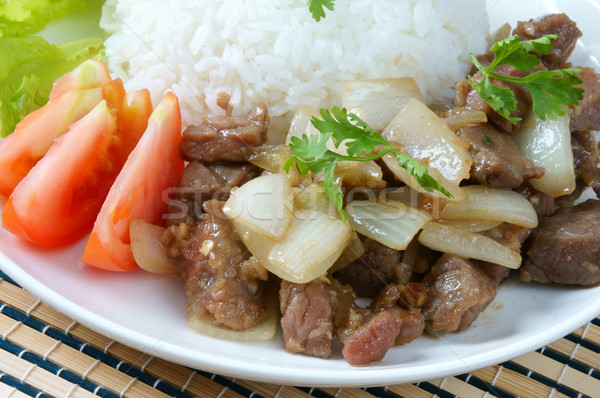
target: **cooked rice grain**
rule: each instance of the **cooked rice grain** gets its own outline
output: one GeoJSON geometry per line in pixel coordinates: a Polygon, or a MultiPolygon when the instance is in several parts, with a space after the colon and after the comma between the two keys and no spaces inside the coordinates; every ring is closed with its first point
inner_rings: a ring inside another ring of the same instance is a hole
{"type": "Polygon", "coordinates": [[[155,105],[169,89],[176,93],[180,101],[184,125],[198,123],[206,114],[223,113],[216,103],[217,93],[228,92],[238,113],[244,113],[259,101],[266,101],[275,124],[283,125],[286,116],[299,105],[310,105],[316,108],[339,104],[343,80],[368,78],[409,76],[415,78],[428,102],[451,102],[455,82],[464,76],[469,67],[468,52],[478,53],[485,50],[488,25],[484,0],[337,0],[333,11],[318,23],[312,19],[304,0],[106,0],[100,25],[111,34],[105,42],[109,68],[116,75],[125,79],[128,89],[149,88],[155,105]]]}

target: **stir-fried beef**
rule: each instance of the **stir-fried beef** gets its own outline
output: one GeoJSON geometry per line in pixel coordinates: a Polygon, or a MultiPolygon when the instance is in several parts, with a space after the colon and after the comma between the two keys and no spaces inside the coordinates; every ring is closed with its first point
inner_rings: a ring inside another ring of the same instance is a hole
{"type": "Polygon", "coordinates": [[[470,144],[469,151],[474,159],[471,170],[471,176],[481,183],[491,187],[502,187],[515,188],[532,178],[540,178],[544,173],[544,169],[533,165],[531,161],[520,154],[510,134],[499,131],[489,124],[479,124],[481,125],[468,126],[460,129],[457,135],[467,140],[470,144]]]}
{"type": "Polygon", "coordinates": [[[345,340],[342,353],[347,362],[352,365],[366,365],[375,362],[381,361],[387,352],[395,343],[395,341],[400,332],[402,323],[401,319],[394,314],[394,310],[386,310],[372,316],[369,321],[362,325],[352,334],[345,340]]]}
{"type": "MultiPolygon", "coordinates": [[[[532,229],[522,227],[508,223],[503,223],[498,226],[487,231],[482,232],[482,235],[486,236],[505,246],[518,253],[520,253],[523,242],[530,236],[532,229]]],[[[480,262],[480,267],[490,278],[494,285],[498,285],[509,276],[510,272],[509,268],[490,262],[480,262]]]]}
{"type": "Polygon", "coordinates": [[[190,315],[205,321],[218,323],[236,330],[242,330],[254,327],[268,316],[263,302],[262,291],[263,280],[267,280],[267,272],[259,264],[248,262],[249,254],[230,223],[220,211],[223,202],[209,201],[202,204],[205,212],[201,217],[201,223],[191,230],[185,223],[181,225],[187,231],[180,231],[176,225],[167,229],[171,236],[167,241],[167,252],[179,266],[185,283],[190,315]]]}
{"type": "Polygon", "coordinates": [[[554,213],[555,209],[555,201],[553,197],[546,193],[536,190],[530,184],[525,184],[514,190],[521,194],[530,201],[536,212],[539,217],[543,217],[548,216],[554,213]]]}
{"type": "Polygon", "coordinates": [[[335,273],[335,277],[343,284],[350,284],[360,297],[373,297],[388,284],[394,282],[397,277],[397,270],[401,263],[401,252],[390,248],[374,240],[360,236],[364,249],[363,255],[353,262],[335,273]]]}
{"type": "Polygon", "coordinates": [[[496,289],[489,277],[480,269],[470,261],[450,254],[444,254],[432,268],[429,274],[425,277],[424,282],[431,283],[430,292],[430,299],[422,310],[425,320],[429,321],[433,330],[439,332],[446,332],[459,331],[468,327],[488,305],[495,297],[496,289]]]}
{"type": "Polygon", "coordinates": [[[600,74],[595,73],[594,69],[588,68],[583,68],[582,72],[578,76],[584,81],[579,87],[584,88],[583,98],[577,106],[573,107],[573,116],[571,120],[571,130],[593,130],[600,131],[600,74]]]}
{"type": "Polygon", "coordinates": [[[286,351],[296,354],[302,354],[326,358],[331,355],[331,347],[334,330],[334,317],[332,297],[324,282],[317,280],[304,284],[297,284],[282,280],[280,291],[280,306],[282,315],[281,322],[285,347],[286,351]]]}
{"type": "Polygon", "coordinates": [[[562,67],[574,49],[578,38],[582,36],[582,32],[577,27],[575,23],[565,14],[549,14],[539,18],[526,21],[519,21],[513,33],[519,35],[522,40],[529,40],[536,39],[548,34],[554,34],[559,35],[557,39],[551,41],[553,45],[553,49],[546,55],[540,56],[540,60],[546,65],[548,69],[558,69],[562,67]]]}
{"type": "Polygon", "coordinates": [[[235,162],[246,161],[254,152],[256,147],[262,144],[264,136],[268,128],[269,123],[266,104],[261,104],[250,111],[246,118],[231,116],[216,116],[208,117],[199,126],[189,126],[183,133],[182,141],[179,148],[183,159],[189,161],[212,162],[231,161],[235,162]]]}
{"type": "MultiPolygon", "coordinates": [[[[489,121],[502,131],[511,132],[519,127],[520,123],[514,125],[507,119],[495,112],[479,95],[471,86],[467,80],[463,79],[458,82],[455,88],[455,106],[469,109],[478,110],[485,112],[489,121]]],[[[491,78],[490,80],[493,85],[503,88],[509,88],[514,94],[517,101],[515,110],[511,113],[510,117],[523,118],[527,116],[531,110],[532,104],[531,96],[527,89],[521,85],[510,83],[491,78]]],[[[495,69],[495,72],[502,75],[514,77],[522,77],[532,72],[523,72],[509,65],[502,65],[495,69]]],[[[477,82],[482,79],[482,74],[479,70],[471,77],[477,82]]]]}
{"type": "Polygon", "coordinates": [[[398,306],[407,309],[414,309],[423,308],[429,297],[428,288],[423,284],[415,282],[408,282],[410,283],[390,284],[380,291],[379,293],[371,303],[370,307],[372,311],[379,311],[398,306]]]}
{"type": "Polygon", "coordinates": [[[551,282],[567,284],[594,285],[600,283],[600,200],[590,200],[575,206],[563,207],[553,216],[540,219],[539,225],[533,232],[528,242],[529,246],[521,271],[520,278],[526,281],[534,281],[546,283],[551,282]]]}
{"type": "Polygon", "coordinates": [[[597,195],[600,195],[600,150],[595,135],[592,131],[585,131],[577,130],[572,132],[571,137],[575,171],[578,182],[593,188],[597,195]]]}
{"type": "Polygon", "coordinates": [[[258,176],[259,172],[257,167],[249,163],[215,163],[203,164],[199,162],[193,161],[186,166],[180,178],[179,187],[177,192],[179,197],[194,200],[200,203],[205,200],[211,199],[226,200],[231,189],[241,185],[258,176]]]}

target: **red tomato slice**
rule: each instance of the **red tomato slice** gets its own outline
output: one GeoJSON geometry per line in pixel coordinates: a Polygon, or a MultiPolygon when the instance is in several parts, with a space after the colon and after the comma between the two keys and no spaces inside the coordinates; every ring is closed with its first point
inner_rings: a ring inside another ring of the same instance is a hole
{"type": "Polygon", "coordinates": [[[93,87],[103,83],[109,82],[111,79],[109,72],[105,64],[99,61],[93,60],[87,60],[72,71],[64,75],[56,80],[49,95],[50,99],[64,94],[69,91],[93,87]]]}
{"type": "Polygon", "coordinates": [[[130,246],[129,225],[132,219],[143,219],[153,224],[161,224],[163,215],[168,205],[163,198],[163,192],[170,187],[175,186],[184,167],[184,163],[179,154],[178,147],[181,141],[181,117],[177,97],[172,93],[168,93],[150,116],[148,128],[131,154],[110,191],[97,218],[82,259],[84,263],[107,270],[118,271],[131,270],[137,268],[130,246]]]}
{"type": "Polygon", "coordinates": [[[90,231],[103,202],[126,159],[135,144],[123,131],[120,107],[107,105],[103,100],[88,114],[72,125],[69,132],[60,137],[47,153],[18,185],[8,200],[2,216],[3,225],[9,232],[42,246],[51,247],[69,244],[81,238],[90,231]]]}
{"type": "Polygon", "coordinates": [[[46,153],[56,138],[67,132],[70,125],[88,113],[103,99],[109,104],[122,105],[125,97],[125,93],[121,79],[116,79],[98,87],[82,90],[71,91],[52,99],[44,106],[26,116],[16,127],[15,131],[0,142],[0,195],[9,197],[17,185],[46,153]]]}
{"type": "Polygon", "coordinates": [[[123,111],[123,127],[127,137],[133,142],[132,149],[143,134],[147,127],[149,118],[152,112],[152,106],[150,92],[146,89],[142,89],[127,94],[122,107],[123,111]]]}

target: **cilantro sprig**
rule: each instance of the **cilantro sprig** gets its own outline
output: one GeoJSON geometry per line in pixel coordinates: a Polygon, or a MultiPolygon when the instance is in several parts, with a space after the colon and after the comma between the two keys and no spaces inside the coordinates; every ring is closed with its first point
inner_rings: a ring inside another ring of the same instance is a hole
{"type": "Polygon", "coordinates": [[[311,13],[313,18],[318,22],[326,16],[324,7],[333,12],[335,0],[308,0],[308,8],[311,13]]]}
{"type": "Polygon", "coordinates": [[[297,137],[291,137],[289,146],[293,155],[289,157],[284,165],[284,170],[288,173],[293,163],[301,174],[323,172],[322,188],[329,199],[337,208],[343,221],[349,217],[343,209],[343,193],[341,189],[335,182],[334,175],[335,167],[339,161],[355,161],[364,162],[378,159],[389,153],[395,157],[401,167],[405,168],[428,193],[436,189],[449,197],[453,196],[431,176],[426,168],[406,153],[388,142],[375,130],[353,113],[348,113],[346,109],[335,106],[330,110],[320,109],[321,120],[312,116],[311,123],[321,133],[308,136],[304,133],[301,138],[297,137]],[[336,150],[343,143],[348,155],[339,154],[327,148],[327,143],[331,137],[336,150]]]}
{"type": "Polygon", "coordinates": [[[499,66],[505,64],[511,65],[521,71],[532,71],[541,62],[533,52],[545,55],[551,51],[553,46],[550,40],[559,37],[555,35],[546,35],[534,40],[522,41],[518,35],[514,35],[494,44],[490,49],[494,54],[494,59],[490,65],[485,68],[472,53],[470,57],[475,66],[483,73],[482,79],[479,83],[469,76],[469,82],[475,91],[499,114],[515,124],[522,119],[509,116],[515,110],[517,102],[512,91],[508,88],[502,88],[494,85],[490,82],[490,78],[521,85],[527,89],[531,94],[533,102],[533,111],[540,119],[544,120],[548,117],[554,119],[565,114],[568,105],[577,105],[579,100],[583,99],[583,88],[573,87],[583,81],[575,75],[582,71],[577,68],[570,68],[559,70],[544,70],[533,73],[521,78],[501,75],[493,71],[499,66]]]}

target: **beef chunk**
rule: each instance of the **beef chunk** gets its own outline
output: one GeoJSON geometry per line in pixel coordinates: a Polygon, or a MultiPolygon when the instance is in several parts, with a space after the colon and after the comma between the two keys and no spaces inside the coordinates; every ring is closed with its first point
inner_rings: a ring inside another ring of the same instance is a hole
{"type": "Polygon", "coordinates": [[[172,238],[167,246],[167,251],[181,270],[185,283],[190,316],[209,322],[214,322],[236,330],[244,330],[254,327],[264,320],[268,315],[263,302],[262,294],[263,282],[267,277],[267,271],[258,269],[247,262],[249,258],[248,252],[231,225],[220,212],[223,202],[209,201],[202,204],[205,212],[201,217],[201,223],[191,230],[185,223],[181,225],[185,231],[181,231],[175,226],[170,227],[172,238]]]}
{"type": "Polygon", "coordinates": [[[538,178],[544,175],[544,169],[533,165],[531,161],[520,154],[512,138],[509,134],[499,131],[487,123],[474,126],[468,126],[459,130],[458,135],[470,143],[469,151],[474,159],[471,171],[471,176],[484,185],[492,187],[503,187],[512,188],[517,187],[532,178],[538,178]]]}
{"type": "Polygon", "coordinates": [[[216,116],[208,117],[199,126],[189,126],[183,133],[182,141],[179,148],[183,159],[189,161],[211,162],[232,161],[246,161],[254,152],[256,147],[262,144],[264,136],[268,128],[269,122],[267,114],[267,108],[265,104],[261,104],[249,112],[246,118],[231,116],[216,116]]]}
{"type": "Polygon", "coordinates": [[[241,185],[258,176],[259,171],[257,167],[249,163],[220,163],[204,164],[194,161],[189,163],[184,169],[180,178],[179,187],[177,191],[179,197],[192,200],[199,202],[210,199],[226,200],[231,189],[241,185]]]}
{"type": "Polygon", "coordinates": [[[387,285],[375,298],[371,303],[370,307],[372,311],[379,311],[398,306],[407,309],[417,309],[422,307],[427,301],[429,297],[428,291],[426,286],[420,283],[414,282],[409,283],[393,284],[387,285]]]}
{"type": "Polygon", "coordinates": [[[571,139],[573,154],[575,171],[578,182],[593,188],[596,194],[600,196],[600,153],[594,132],[577,130],[572,132],[571,139]]]}
{"type": "Polygon", "coordinates": [[[556,214],[550,217],[542,218],[538,226],[533,232],[529,241],[529,245],[520,276],[524,281],[534,281],[546,283],[551,282],[567,284],[594,285],[600,283],[600,200],[590,200],[573,207],[564,207],[558,210],[556,214]]]}
{"type": "Polygon", "coordinates": [[[548,216],[554,213],[555,209],[555,201],[553,197],[546,193],[536,190],[530,184],[525,184],[520,187],[514,190],[517,192],[521,193],[524,197],[528,199],[534,208],[538,216],[539,217],[543,217],[548,216]]]}
{"type": "Polygon", "coordinates": [[[390,248],[374,240],[361,236],[361,240],[364,248],[364,252],[362,256],[345,267],[335,273],[335,277],[343,284],[350,284],[360,297],[373,297],[388,284],[396,281],[396,270],[401,262],[401,252],[390,248]]]}
{"type": "MultiPolygon", "coordinates": [[[[508,223],[503,223],[498,226],[487,231],[482,232],[483,235],[492,239],[518,253],[520,253],[523,242],[530,236],[532,229],[522,227],[508,223]]],[[[486,262],[480,262],[480,266],[484,272],[488,275],[495,286],[497,286],[505,279],[509,276],[510,272],[509,268],[494,263],[486,262]]]]}
{"type": "Polygon", "coordinates": [[[578,105],[573,107],[573,116],[571,120],[571,130],[593,130],[600,131],[600,74],[595,73],[594,69],[588,68],[583,68],[582,72],[578,75],[584,82],[578,86],[584,89],[583,98],[578,105]]]}
{"type": "Polygon", "coordinates": [[[529,40],[536,39],[548,34],[556,34],[559,38],[552,40],[553,48],[549,54],[540,56],[540,60],[546,65],[548,69],[559,69],[566,61],[574,49],[578,38],[583,34],[577,27],[575,23],[565,14],[549,14],[534,20],[524,21],[518,22],[517,26],[512,33],[519,35],[522,40],[529,40]]]}
{"type": "Polygon", "coordinates": [[[397,337],[400,332],[402,322],[399,318],[395,316],[391,310],[387,310],[376,314],[366,323],[361,326],[352,334],[345,341],[342,353],[347,362],[352,365],[366,365],[375,362],[381,361],[387,352],[395,343],[397,337]]]}
{"type": "Polygon", "coordinates": [[[446,332],[459,331],[468,327],[488,305],[495,298],[496,290],[490,278],[480,269],[470,261],[454,255],[446,254],[439,259],[425,278],[424,282],[431,283],[430,292],[430,299],[423,309],[423,315],[430,323],[433,330],[437,332],[446,332]]]}
{"type": "MultiPolygon", "coordinates": [[[[507,119],[495,112],[479,95],[471,86],[467,80],[463,79],[458,82],[455,88],[455,106],[469,109],[478,110],[485,112],[489,121],[502,131],[511,132],[519,127],[522,123],[513,124],[507,119]]],[[[523,119],[529,114],[532,107],[532,101],[531,96],[527,89],[521,85],[510,83],[491,78],[491,83],[502,88],[509,88],[514,94],[517,101],[515,110],[509,116],[523,119]]],[[[524,72],[517,69],[509,65],[501,65],[494,71],[502,75],[514,77],[523,77],[531,73],[530,71],[524,72]]],[[[478,71],[471,77],[476,81],[482,80],[482,73],[478,71]]],[[[539,66],[536,70],[544,67],[539,66]]]]}
{"type": "Polygon", "coordinates": [[[332,299],[329,291],[324,283],[318,279],[305,284],[297,284],[282,280],[280,291],[280,304],[282,316],[281,323],[286,351],[295,354],[302,354],[325,358],[331,356],[331,347],[334,329],[333,320],[334,316],[332,299]]]}
{"type": "Polygon", "coordinates": [[[409,311],[397,307],[390,310],[401,322],[401,326],[400,331],[395,340],[395,346],[406,344],[414,340],[423,334],[425,326],[425,321],[420,309],[411,310],[409,311]]]}

